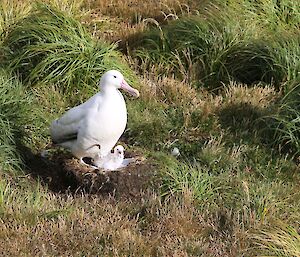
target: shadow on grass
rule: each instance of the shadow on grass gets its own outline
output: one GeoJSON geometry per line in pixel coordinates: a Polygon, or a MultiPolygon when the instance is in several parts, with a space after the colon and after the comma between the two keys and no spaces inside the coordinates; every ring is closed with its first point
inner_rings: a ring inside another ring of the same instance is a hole
{"type": "Polygon", "coordinates": [[[53,162],[43,157],[39,154],[35,154],[28,148],[22,147],[21,151],[25,166],[24,172],[32,177],[37,180],[41,181],[43,185],[47,185],[50,190],[56,193],[62,193],[69,192],[74,193],[80,189],[80,185],[77,180],[74,174],[58,163],[53,162]]]}
{"type": "Polygon", "coordinates": [[[255,138],[259,137],[263,128],[263,119],[266,115],[266,110],[260,108],[248,103],[240,103],[236,104],[233,104],[222,109],[218,114],[220,123],[222,128],[226,129],[236,137],[251,141],[255,138]]]}
{"type": "Polygon", "coordinates": [[[43,158],[40,154],[34,154],[28,147],[21,150],[26,167],[24,172],[35,179],[40,181],[52,191],[56,193],[87,194],[95,194],[105,196],[110,196],[134,199],[140,199],[142,196],[142,192],[152,187],[158,182],[156,178],[156,166],[153,160],[147,160],[141,156],[141,153],[133,152],[126,153],[125,158],[133,158],[136,160],[125,168],[114,171],[104,171],[92,168],[81,164],[79,160],[75,158],[68,152],[57,151],[47,158],[43,158]]]}

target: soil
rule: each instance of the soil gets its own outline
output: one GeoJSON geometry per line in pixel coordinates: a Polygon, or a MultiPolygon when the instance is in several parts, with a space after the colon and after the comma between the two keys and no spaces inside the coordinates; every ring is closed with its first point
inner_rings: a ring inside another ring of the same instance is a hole
{"type": "Polygon", "coordinates": [[[113,195],[119,197],[139,198],[143,191],[150,187],[153,187],[157,180],[156,172],[157,168],[153,160],[144,158],[140,152],[125,152],[125,158],[134,158],[134,161],[124,168],[113,171],[105,171],[92,168],[84,165],[79,160],[75,158],[69,153],[58,151],[51,156],[45,158],[38,154],[34,154],[28,150],[24,156],[27,167],[27,173],[32,177],[40,180],[43,184],[47,185],[50,190],[54,192],[61,193],[69,192],[74,193],[86,193],[106,195],[113,195]]]}

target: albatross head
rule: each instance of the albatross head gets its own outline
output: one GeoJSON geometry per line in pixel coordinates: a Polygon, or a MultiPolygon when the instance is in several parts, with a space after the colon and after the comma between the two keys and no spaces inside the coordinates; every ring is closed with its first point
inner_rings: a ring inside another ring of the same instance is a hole
{"type": "Polygon", "coordinates": [[[136,97],[139,97],[139,92],[138,90],[131,87],[125,80],[123,76],[119,71],[115,70],[112,70],[105,72],[100,81],[100,88],[103,90],[110,88],[122,89],[126,91],[130,94],[136,97]]]}
{"type": "Polygon", "coordinates": [[[119,159],[124,159],[124,147],[121,145],[117,145],[114,149],[114,156],[119,159]]]}

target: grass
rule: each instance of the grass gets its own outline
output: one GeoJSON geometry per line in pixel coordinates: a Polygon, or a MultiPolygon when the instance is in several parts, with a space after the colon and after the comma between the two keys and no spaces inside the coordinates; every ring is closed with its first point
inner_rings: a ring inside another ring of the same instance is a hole
{"type": "Polygon", "coordinates": [[[186,77],[190,80],[196,80],[199,85],[203,85],[212,89],[220,86],[220,81],[226,83],[232,78],[238,81],[247,83],[256,81],[257,76],[263,76],[265,71],[258,71],[259,68],[264,68],[263,63],[269,64],[266,56],[264,58],[263,47],[258,43],[250,43],[249,33],[239,26],[233,23],[222,25],[224,21],[213,17],[203,17],[199,15],[177,20],[161,28],[153,30],[141,36],[140,43],[141,47],[137,46],[136,54],[146,65],[156,63],[161,63],[167,67],[166,72],[174,72],[181,78],[186,77]],[[235,66],[235,61],[237,58],[245,64],[239,66],[235,66]]]}
{"type": "Polygon", "coordinates": [[[279,221],[274,224],[274,226],[269,229],[265,229],[263,230],[255,236],[256,243],[258,247],[263,248],[265,252],[264,256],[298,256],[300,253],[300,247],[299,243],[300,241],[299,234],[296,228],[283,223],[279,221]]]}
{"type": "MultiPolygon", "coordinates": [[[[3,0],[0,4],[0,32],[5,34],[10,25],[16,22],[20,19],[28,14],[30,9],[30,5],[24,1],[16,1],[3,0]]],[[[3,40],[3,36],[2,35],[1,40],[2,41],[3,40]]]]}
{"type": "Polygon", "coordinates": [[[298,100],[299,92],[298,82],[295,80],[290,80],[285,86],[285,92],[281,98],[276,104],[276,110],[274,107],[273,113],[263,118],[267,128],[266,131],[270,133],[274,139],[273,146],[277,147],[281,151],[288,152],[295,156],[296,159],[299,154],[299,132],[298,128],[299,116],[298,100]]]}
{"type": "Polygon", "coordinates": [[[141,89],[142,98],[135,103],[128,102],[128,114],[129,112],[128,129],[125,134],[135,145],[151,148],[157,150],[169,149],[172,146],[177,146],[181,148],[186,155],[194,156],[198,150],[199,143],[203,143],[210,136],[208,131],[212,131],[216,130],[216,119],[214,116],[214,99],[205,101],[207,96],[204,91],[202,95],[185,83],[181,83],[173,79],[165,78],[158,79],[152,75],[150,79],[145,77],[143,81],[147,86],[141,89]],[[153,136],[152,140],[149,142],[148,138],[153,136]]]}
{"type": "Polygon", "coordinates": [[[0,150],[1,170],[6,171],[16,169],[20,170],[22,162],[21,161],[21,157],[18,151],[18,147],[19,147],[25,134],[25,125],[29,120],[30,104],[32,100],[29,94],[25,92],[21,83],[11,72],[1,69],[0,72],[0,92],[1,96],[0,101],[0,121],[1,125],[0,128],[1,132],[0,141],[0,150]]]}
{"type": "Polygon", "coordinates": [[[296,23],[298,12],[291,12],[289,18],[281,17],[286,13],[288,4],[292,10],[296,10],[298,4],[293,1],[275,7],[273,2],[268,4],[273,8],[268,9],[266,3],[260,3],[256,6],[252,1],[244,1],[237,3],[233,1],[226,1],[225,3],[211,4],[197,15],[191,15],[185,18],[179,19],[162,26],[145,31],[133,45],[133,52],[146,67],[158,63],[162,66],[161,72],[169,73],[175,73],[179,78],[191,80],[199,86],[203,86],[213,90],[218,89],[232,80],[248,84],[261,82],[275,85],[276,87],[295,76],[298,64],[298,59],[294,51],[298,50],[296,23]],[[261,18],[265,16],[265,23],[261,18]],[[289,29],[287,34],[284,28],[289,29]],[[269,12],[271,9],[275,13],[269,12]]]}
{"type": "Polygon", "coordinates": [[[136,0],[132,1],[128,0],[122,1],[93,1],[86,1],[83,5],[84,9],[89,11],[82,12],[83,21],[95,38],[107,40],[111,42],[117,42],[118,46],[123,52],[127,52],[127,48],[136,41],[135,34],[139,33],[156,24],[163,24],[171,20],[177,19],[182,16],[197,12],[198,7],[204,5],[205,1],[194,1],[180,0],[176,1],[164,0],[158,2],[148,1],[141,2],[136,0]]]}
{"type": "Polygon", "coordinates": [[[199,205],[201,204],[202,208],[207,208],[207,205],[213,202],[217,192],[219,188],[214,186],[214,178],[210,176],[208,172],[200,167],[195,167],[187,165],[178,165],[177,167],[173,167],[166,171],[164,178],[162,192],[162,196],[167,196],[179,194],[186,194],[190,193],[192,197],[199,205]]]}
{"type": "MultiPolygon", "coordinates": [[[[199,222],[202,218],[200,213],[196,209],[190,208],[188,216],[185,216],[185,205],[177,202],[176,206],[169,206],[165,204],[161,204],[157,198],[151,194],[147,196],[147,214],[143,219],[137,214],[125,213],[111,201],[97,198],[89,199],[83,196],[74,199],[70,197],[66,200],[48,193],[46,197],[42,195],[38,209],[40,213],[39,217],[35,220],[31,221],[27,219],[29,216],[19,224],[20,220],[13,217],[2,217],[2,220],[12,222],[10,226],[18,233],[14,233],[9,227],[1,224],[1,238],[0,242],[2,246],[9,246],[6,253],[10,255],[29,254],[47,254],[58,255],[63,252],[72,256],[89,254],[98,255],[126,255],[130,254],[151,256],[152,255],[161,255],[170,254],[175,251],[184,254],[189,254],[197,251],[201,248],[197,245],[201,242],[198,229],[209,225],[203,221],[199,222]],[[145,221],[145,219],[153,219],[153,225],[149,228],[152,232],[150,234],[142,232],[145,221]],[[57,212],[53,216],[54,210],[62,205],[69,206],[69,210],[57,212]],[[179,240],[179,245],[166,235],[171,235],[179,240]],[[173,225],[183,223],[186,225],[181,229],[173,225]],[[52,205],[43,206],[50,201],[52,205]],[[41,238],[44,238],[43,243],[39,243],[41,238]],[[44,212],[53,214],[44,215],[44,212]],[[163,229],[164,235],[160,234],[163,229]],[[190,235],[185,235],[187,231],[190,235]],[[157,213],[158,210],[161,214],[157,213]]],[[[134,203],[126,202],[127,207],[134,208],[134,203]]],[[[205,253],[206,249],[201,250],[205,253]]]]}
{"type": "Polygon", "coordinates": [[[0,247],[6,256],[58,255],[83,256],[299,256],[299,251],[299,131],[299,78],[298,1],[251,1],[162,1],[158,4],[152,1],[98,1],[48,0],[35,4],[25,1],[2,1],[0,5],[1,55],[0,87],[0,247]],[[150,171],[156,174],[147,189],[135,194],[123,195],[119,192],[110,194],[89,193],[68,187],[67,174],[51,173],[50,160],[41,159],[40,152],[50,143],[49,130],[50,122],[71,107],[86,100],[96,89],[96,82],[104,71],[111,68],[117,68],[140,89],[141,97],[134,101],[127,101],[128,117],[127,129],[122,138],[126,151],[143,155],[148,166],[140,170],[147,175],[150,171]],[[64,180],[66,188],[60,192],[52,191],[54,181],[64,180]],[[181,151],[178,157],[171,156],[170,152],[175,146],[181,151]]]}
{"type": "Polygon", "coordinates": [[[31,14],[13,25],[4,40],[3,44],[5,51],[6,59],[10,69],[19,74],[26,85],[30,86],[39,82],[46,84],[58,84],[62,86],[62,91],[71,96],[75,90],[81,89],[85,92],[94,91],[96,82],[107,69],[118,69],[127,75],[130,73],[129,69],[121,59],[120,54],[115,50],[115,46],[101,41],[94,41],[92,37],[88,34],[83,26],[77,20],[53,7],[43,4],[38,4],[31,14]]]}
{"type": "Polygon", "coordinates": [[[101,14],[107,15],[111,17],[122,17],[123,19],[127,19],[132,22],[136,22],[143,19],[148,18],[155,18],[159,20],[163,20],[169,13],[178,16],[185,13],[191,8],[196,7],[197,1],[189,4],[187,0],[180,0],[176,1],[164,0],[157,3],[149,0],[141,2],[136,0],[132,1],[127,0],[123,1],[118,0],[113,2],[105,0],[103,1],[97,1],[93,0],[88,2],[88,7],[91,9],[97,9],[101,10],[101,14]]]}

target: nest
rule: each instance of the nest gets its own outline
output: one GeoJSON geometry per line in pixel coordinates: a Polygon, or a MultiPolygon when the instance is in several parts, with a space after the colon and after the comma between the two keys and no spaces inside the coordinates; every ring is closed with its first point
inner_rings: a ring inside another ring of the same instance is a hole
{"type": "Polygon", "coordinates": [[[49,156],[45,159],[39,155],[33,155],[27,156],[27,161],[30,175],[37,177],[43,181],[52,191],[63,193],[66,191],[77,192],[82,192],[94,194],[110,195],[130,197],[139,197],[142,191],[153,185],[156,172],[156,166],[153,160],[144,158],[140,152],[133,152],[127,151],[124,158],[133,158],[133,161],[126,167],[113,171],[106,171],[90,167],[83,164],[69,153],[58,151],[49,156]]]}

